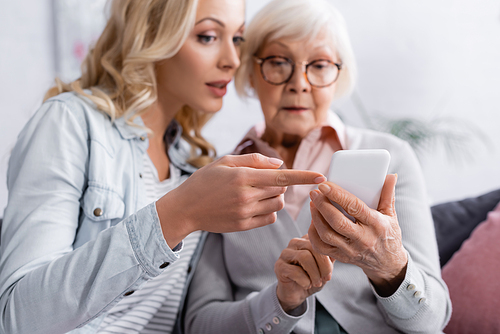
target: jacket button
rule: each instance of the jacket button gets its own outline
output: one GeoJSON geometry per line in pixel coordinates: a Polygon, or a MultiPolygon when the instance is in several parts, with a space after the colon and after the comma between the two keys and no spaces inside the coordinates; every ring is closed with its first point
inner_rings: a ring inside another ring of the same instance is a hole
{"type": "Polygon", "coordinates": [[[132,290],[127,292],[123,295],[125,296],[130,296],[131,295],[136,291],[132,290]]]}
{"type": "Polygon", "coordinates": [[[104,211],[100,208],[96,208],[93,212],[93,214],[97,217],[98,217],[102,216],[103,212],[104,211]]]}
{"type": "Polygon", "coordinates": [[[167,265],[168,267],[170,263],[168,262],[166,262],[162,264],[158,267],[161,269],[163,269],[167,267],[167,265]]]}

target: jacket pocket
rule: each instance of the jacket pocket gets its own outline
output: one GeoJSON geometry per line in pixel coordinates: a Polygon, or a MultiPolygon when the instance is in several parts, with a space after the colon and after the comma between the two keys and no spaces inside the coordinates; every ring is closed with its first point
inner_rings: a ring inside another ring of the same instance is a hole
{"type": "Polygon", "coordinates": [[[86,191],[83,197],[82,209],[86,217],[93,221],[98,222],[110,220],[119,218],[123,218],[125,210],[125,205],[123,199],[114,191],[98,186],[89,186],[86,191]]]}

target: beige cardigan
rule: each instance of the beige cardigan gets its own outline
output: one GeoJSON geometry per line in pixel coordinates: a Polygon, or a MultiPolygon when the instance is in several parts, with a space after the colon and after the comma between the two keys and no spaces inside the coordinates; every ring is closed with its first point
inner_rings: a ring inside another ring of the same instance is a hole
{"type": "Polygon", "coordinates": [[[186,333],[297,333],[314,333],[315,298],[317,298],[348,333],[440,333],[451,316],[451,303],[446,285],[441,278],[437,246],[432,218],[427,201],[423,178],[418,161],[407,143],[390,135],[369,130],[346,127],[346,149],[367,149],[384,148],[390,152],[392,159],[388,173],[398,173],[398,182],[396,188],[396,209],[402,232],[404,245],[409,254],[409,261],[406,276],[400,287],[392,296],[385,298],[378,296],[361,269],[353,265],[336,262],[334,266],[333,277],[319,293],[310,297],[297,311],[296,316],[289,315],[282,310],[276,296],[276,281],[274,265],[280,254],[292,238],[306,234],[311,220],[308,201],[303,207],[295,222],[284,209],[278,213],[278,220],[272,225],[245,232],[209,235],[188,293],[186,323],[186,333]]]}

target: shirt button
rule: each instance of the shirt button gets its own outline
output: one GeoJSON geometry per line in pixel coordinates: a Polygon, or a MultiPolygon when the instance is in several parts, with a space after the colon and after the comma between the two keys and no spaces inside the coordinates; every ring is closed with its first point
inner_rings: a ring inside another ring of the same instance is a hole
{"type": "Polygon", "coordinates": [[[259,334],[264,334],[264,331],[261,327],[258,331],[259,334]]]}
{"type": "Polygon", "coordinates": [[[130,296],[131,295],[136,291],[132,290],[127,292],[123,295],[125,296],[130,296]]]}
{"type": "Polygon", "coordinates": [[[416,287],[414,284],[410,284],[407,286],[407,290],[410,291],[414,290],[416,287]]]}
{"type": "Polygon", "coordinates": [[[139,173],[139,177],[142,178],[143,178],[143,177],[142,173],[139,173]]]}
{"type": "Polygon", "coordinates": [[[170,265],[170,263],[168,262],[164,262],[166,263],[161,264],[159,268],[162,269],[163,269],[170,265]]]}
{"type": "Polygon", "coordinates": [[[416,298],[420,297],[422,293],[420,292],[422,291],[416,291],[413,296],[416,298]]]}
{"type": "Polygon", "coordinates": [[[102,216],[103,212],[104,211],[100,208],[96,208],[93,212],[94,216],[98,217],[102,216]]]}
{"type": "Polygon", "coordinates": [[[146,137],[144,136],[140,136],[139,138],[141,141],[145,141],[146,137]]]}
{"type": "Polygon", "coordinates": [[[265,326],[268,331],[271,331],[272,329],[272,325],[269,323],[268,322],[265,326]]]}
{"type": "Polygon", "coordinates": [[[421,304],[425,302],[426,300],[426,298],[424,297],[419,300],[419,304],[421,304]]]}
{"type": "Polygon", "coordinates": [[[279,325],[280,321],[279,317],[274,317],[273,319],[273,323],[277,325],[278,323],[279,325]]]}

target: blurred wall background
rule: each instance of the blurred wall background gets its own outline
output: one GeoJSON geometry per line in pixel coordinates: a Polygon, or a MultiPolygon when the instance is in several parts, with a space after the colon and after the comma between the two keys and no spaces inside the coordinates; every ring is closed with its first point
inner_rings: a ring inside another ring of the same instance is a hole
{"type": "MultiPolygon", "coordinates": [[[[332,106],[348,125],[366,127],[381,120],[412,118],[430,125],[440,121],[446,124],[463,124],[455,129],[468,137],[454,145],[464,150],[451,160],[441,144],[426,146],[419,154],[427,184],[431,204],[478,195],[500,187],[500,3],[496,0],[455,0],[404,2],[393,0],[354,0],[348,1],[330,0],[345,16],[359,67],[358,85],[354,96],[338,101],[332,106]],[[467,129],[472,129],[480,134],[468,134],[467,129]]],[[[55,31],[54,0],[30,0],[16,1],[0,0],[0,217],[7,202],[6,174],[9,155],[21,128],[41,103],[44,93],[51,85],[58,70],[55,31]]],[[[253,123],[263,120],[256,100],[241,101],[230,86],[223,108],[210,122],[204,130],[205,136],[217,147],[219,154],[228,153],[253,123]]],[[[247,0],[247,21],[266,4],[269,0],[247,0]]]]}

